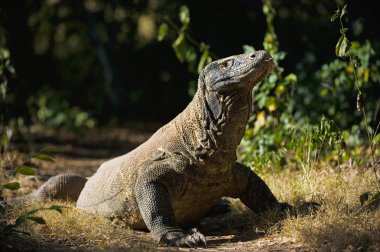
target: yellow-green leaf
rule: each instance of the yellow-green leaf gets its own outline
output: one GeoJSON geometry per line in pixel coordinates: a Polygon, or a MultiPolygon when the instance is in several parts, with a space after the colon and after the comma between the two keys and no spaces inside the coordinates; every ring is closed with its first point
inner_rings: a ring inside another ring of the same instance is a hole
{"type": "Polygon", "coordinates": [[[180,33],[176,40],[172,43],[172,46],[179,61],[182,63],[184,62],[184,53],[182,48],[184,47],[185,39],[185,37],[183,33],[180,33]]]}
{"type": "Polygon", "coordinates": [[[293,82],[297,82],[297,76],[293,73],[289,73],[291,74],[288,74],[285,78],[286,81],[293,82]]]}
{"type": "Polygon", "coordinates": [[[181,22],[184,26],[188,26],[188,25],[190,22],[190,14],[189,10],[187,6],[184,5],[180,7],[179,18],[181,22]]]}
{"type": "Polygon", "coordinates": [[[24,175],[34,175],[35,173],[35,169],[31,167],[24,165],[20,165],[22,166],[18,166],[16,169],[16,172],[24,175]]]}
{"type": "Polygon", "coordinates": [[[323,96],[326,96],[328,93],[328,89],[324,89],[326,88],[322,89],[320,93],[322,97],[323,96]]]}
{"type": "Polygon", "coordinates": [[[198,73],[200,73],[203,69],[207,63],[207,60],[209,56],[209,52],[210,51],[207,50],[203,51],[203,52],[198,65],[198,73]]]}
{"type": "Polygon", "coordinates": [[[255,50],[253,46],[249,45],[244,45],[242,46],[243,48],[244,53],[250,53],[255,52],[255,50]]]}
{"type": "Polygon", "coordinates": [[[158,41],[162,41],[166,36],[168,31],[168,25],[165,23],[163,23],[159,26],[157,39],[158,41]]]}
{"type": "Polygon", "coordinates": [[[276,98],[272,96],[271,96],[269,97],[268,97],[265,103],[265,107],[270,111],[274,111],[276,110],[278,106],[277,105],[276,98]]]}
{"type": "Polygon", "coordinates": [[[20,184],[17,182],[9,182],[11,183],[3,184],[2,187],[10,190],[16,190],[20,188],[20,184]]]}
{"type": "Polygon", "coordinates": [[[31,220],[39,224],[46,224],[46,221],[41,217],[34,216],[30,216],[26,218],[30,220],[31,220]]]}
{"type": "Polygon", "coordinates": [[[50,155],[46,154],[38,154],[34,156],[33,157],[33,158],[45,161],[54,162],[54,157],[50,155]]]}
{"type": "Polygon", "coordinates": [[[380,134],[378,134],[373,138],[372,142],[374,145],[380,142],[380,134]]]}
{"type": "Polygon", "coordinates": [[[336,56],[340,57],[344,57],[348,56],[349,51],[350,47],[350,43],[349,41],[344,34],[342,34],[338,41],[337,45],[336,43],[336,48],[335,50],[336,56]]]}

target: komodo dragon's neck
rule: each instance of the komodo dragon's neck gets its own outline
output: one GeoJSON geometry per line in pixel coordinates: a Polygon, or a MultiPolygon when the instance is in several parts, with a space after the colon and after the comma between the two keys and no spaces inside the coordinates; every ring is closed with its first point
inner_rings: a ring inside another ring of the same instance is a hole
{"type": "Polygon", "coordinates": [[[217,162],[236,162],[236,147],[240,142],[244,134],[245,127],[250,115],[252,100],[251,92],[244,91],[237,89],[230,93],[226,94],[221,94],[209,91],[203,84],[203,78],[201,75],[199,79],[198,89],[192,101],[179,117],[180,123],[176,123],[177,130],[183,137],[183,141],[190,155],[197,160],[204,161],[205,159],[217,162]]]}

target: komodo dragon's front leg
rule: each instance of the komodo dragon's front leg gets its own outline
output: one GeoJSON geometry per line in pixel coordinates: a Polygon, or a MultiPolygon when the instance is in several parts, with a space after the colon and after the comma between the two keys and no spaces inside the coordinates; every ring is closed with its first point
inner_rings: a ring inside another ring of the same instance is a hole
{"type": "Polygon", "coordinates": [[[233,177],[232,186],[229,188],[231,197],[238,198],[247,206],[252,210],[257,213],[261,213],[271,209],[278,208],[283,211],[287,210],[291,210],[293,207],[287,203],[280,203],[273,194],[269,188],[262,179],[249,168],[239,163],[235,163],[233,169],[233,177]]]}
{"type": "Polygon", "coordinates": [[[179,228],[176,222],[171,203],[171,199],[182,193],[185,184],[184,177],[179,174],[177,167],[174,169],[169,166],[173,166],[172,162],[168,162],[166,163],[158,163],[148,168],[146,172],[139,176],[136,182],[135,189],[135,196],[141,214],[146,225],[156,240],[162,242],[175,246],[181,246],[196,247],[202,245],[206,245],[205,237],[194,228],[191,234],[186,234],[183,230],[179,228]]]}

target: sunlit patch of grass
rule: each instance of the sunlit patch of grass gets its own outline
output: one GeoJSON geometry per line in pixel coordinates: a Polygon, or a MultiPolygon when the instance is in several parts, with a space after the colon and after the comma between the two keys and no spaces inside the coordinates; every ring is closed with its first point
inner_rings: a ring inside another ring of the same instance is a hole
{"type": "Polygon", "coordinates": [[[359,172],[360,168],[355,170],[350,169],[339,173],[329,170],[310,171],[307,175],[286,172],[266,176],[266,180],[275,193],[282,200],[297,205],[305,201],[315,201],[321,204],[320,210],[315,213],[302,216],[290,216],[281,223],[281,232],[277,235],[290,237],[297,241],[303,243],[308,247],[317,249],[323,251],[341,251],[346,249],[350,251],[363,250],[361,251],[374,250],[378,251],[380,247],[380,209],[372,211],[361,206],[359,199],[361,194],[374,188],[376,183],[374,175],[371,171],[359,172]]]}
{"type": "Polygon", "coordinates": [[[23,240],[19,236],[15,237],[12,236],[8,237],[10,243],[17,247],[14,240],[15,239],[22,243],[22,249],[44,247],[61,247],[92,248],[100,249],[105,248],[117,248],[121,247],[126,248],[146,246],[154,246],[148,235],[142,232],[134,232],[123,226],[116,225],[109,220],[100,216],[82,212],[75,208],[74,204],[66,202],[52,202],[44,205],[34,202],[27,206],[20,209],[16,208],[12,209],[11,214],[8,218],[10,222],[19,216],[30,210],[53,205],[58,205],[62,207],[62,214],[55,211],[42,211],[37,213],[36,216],[40,216],[46,221],[46,225],[39,225],[32,222],[28,222],[22,225],[19,231],[25,232],[31,234],[29,239],[26,235],[23,240]]]}
{"type": "MultiPolygon", "coordinates": [[[[285,171],[277,173],[267,173],[262,176],[279,200],[288,202],[297,206],[306,201],[314,201],[322,204],[318,212],[308,214],[290,215],[284,217],[276,211],[272,211],[259,215],[254,214],[238,200],[232,200],[232,206],[236,214],[232,214],[229,223],[241,228],[235,230],[235,240],[225,244],[216,245],[218,249],[239,247],[237,241],[244,240],[244,248],[255,250],[259,244],[272,244],[271,241],[284,240],[280,247],[286,249],[301,248],[305,250],[330,251],[377,251],[380,247],[380,209],[372,211],[360,205],[359,197],[362,193],[375,188],[375,179],[371,171],[362,171],[358,169],[349,169],[339,172],[327,169],[319,170],[312,170],[307,174],[285,171]]],[[[62,215],[55,211],[41,211],[36,215],[45,218],[46,225],[39,225],[29,221],[21,227],[20,231],[31,233],[31,237],[12,235],[6,243],[18,248],[75,248],[92,249],[133,248],[139,251],[170,250],[175,248],[158,248],[148,233],[133,231],[124,226],[114,224],[108,219],[77,210],[72,203],[62,202],[53,202],[44,205],[33,203],[26,207],[19,209],[11,209],[8,219],[10,223],[19,216],[31,210],[52,205],[59,205],[63,207],[62,215]]],[[[209,240],[222,239],[209,236],[209,240]]]]}

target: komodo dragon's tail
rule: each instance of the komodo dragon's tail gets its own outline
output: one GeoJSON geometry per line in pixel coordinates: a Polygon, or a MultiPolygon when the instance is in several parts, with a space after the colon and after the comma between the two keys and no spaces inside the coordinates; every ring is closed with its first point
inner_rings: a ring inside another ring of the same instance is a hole
{"type": "Polygon", "coordinates": [[[65,200],[72,201],[76,202],[79,196],[87,181],[87,179],[79,175],[71,174],[60,174],[50,178],[47,182],[46,182],[37,190],[27,195],[8,200],[7,199],[7,203],[11,204],[21,204],[26,203],[33,200],[43,201],[56,200],[65,200]]]}

